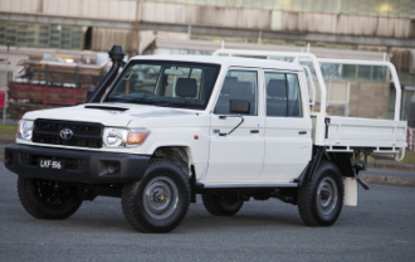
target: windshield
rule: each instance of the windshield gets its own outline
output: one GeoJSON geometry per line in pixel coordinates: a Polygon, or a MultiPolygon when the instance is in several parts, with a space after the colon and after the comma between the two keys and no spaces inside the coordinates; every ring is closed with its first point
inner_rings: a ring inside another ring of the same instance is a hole
{"type": "Polygon", "coordinates": [[[194,109],[204,109],[207,105],[220,69],[220,65],[195,63],[167,61],[149,61],[141,60],[131,62],[123,72],[105,99],[106,102],[122,102],[142,104],[151,104],[159,106],[180,107],[194,109]]]}

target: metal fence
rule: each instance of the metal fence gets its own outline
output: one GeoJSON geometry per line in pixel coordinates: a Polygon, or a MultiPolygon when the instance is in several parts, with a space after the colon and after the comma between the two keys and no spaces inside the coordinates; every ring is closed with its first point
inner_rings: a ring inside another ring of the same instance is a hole
{"type": "Polygon", "coordinates": [[[45,63],[33,61],[29,61],[25,63],[25,73],[14,81],[16,82],[33,84],[37,85],[41,85],[57,87],[80,88],[93,88],[100,80],[105,69],[101,66],[84,66],[75,64],[73,65],[67,65],[63,63],[45,63]]]}

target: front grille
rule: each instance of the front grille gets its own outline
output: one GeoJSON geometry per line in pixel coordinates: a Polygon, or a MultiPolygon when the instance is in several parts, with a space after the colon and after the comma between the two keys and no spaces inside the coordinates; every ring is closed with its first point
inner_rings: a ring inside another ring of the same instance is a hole
{"type": "Polygon", "coordinates": [[[102,136],[103,126],[98,123],[80,122],[68,121],[54,120],[40,119],[36,119],[34,125],[32,140],[34,142],[49,144],[83,147],[98,148],[102,147],[102,136]],[[63,139],[60,134],[63,129],[69,129],[74,133],[69,139],[63,139]]]}

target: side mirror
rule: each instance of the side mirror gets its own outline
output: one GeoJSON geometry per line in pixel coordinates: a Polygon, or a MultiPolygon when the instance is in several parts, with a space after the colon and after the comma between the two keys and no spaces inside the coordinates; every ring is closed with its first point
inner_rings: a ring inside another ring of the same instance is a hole
{"type": "Polygon", "coordinates": [[[249,114],[250,112],[250,102],[249,102],[245,100],[230,100],[230,113],[235,114],[249,114]]]}

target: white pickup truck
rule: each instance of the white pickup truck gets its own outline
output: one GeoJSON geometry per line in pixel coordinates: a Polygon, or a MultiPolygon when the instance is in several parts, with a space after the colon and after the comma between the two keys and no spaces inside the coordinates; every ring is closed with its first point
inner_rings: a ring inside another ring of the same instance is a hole
{"type": "MultiPolygon", "coordinates": [[[[399,120],[400,85],[397,77],[393,77],[397,100],[394,120],[369,119],[329,116],[326,112],[324,83],[320,82],[320,109],[311,112],[309,91],[318,92],[316,87],[311,88],[305,67],[297,61],[287,62],[273,60],[234,57],[230,53],[211,56],[139,56],[132,58],[119,74],[122,55],[115,48],[111,54],[114,66],[91,98],[90,103],[69,107],[27,112],[19,123],[16,143],[5,148],[5,166],[18,175],[18,194],[23,207],[34,217],[40,219],[64,219],[74,214],[84,200],[92,200],[97,196],[121,197],[122,211],[133,228],[142,232],[170,232],[183,220],[190,203],[200,194],[208,212],[217,216],[232,216],[238,212],[245,201],[275,198],[297,205],[302,219],[308,226],[328,226],[335,223],[344,204],[357,205],[358,174],[363,157],[372,153],[399,156],[403,156],[406,145],[406,122],[399,120]]],[[[322,80],[318,61],[309,53],[318,75],[322,80]]]]}

